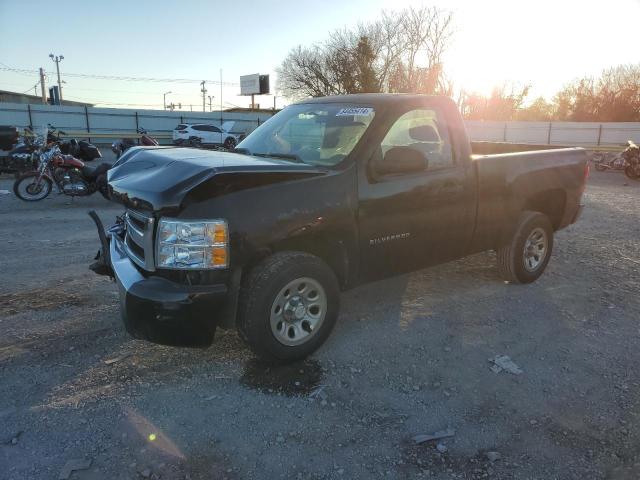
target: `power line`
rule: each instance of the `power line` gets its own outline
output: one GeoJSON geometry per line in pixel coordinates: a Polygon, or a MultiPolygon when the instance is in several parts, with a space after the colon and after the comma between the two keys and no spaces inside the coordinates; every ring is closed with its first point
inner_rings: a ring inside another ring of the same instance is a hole
{"type": "MultiPolygon", "coordinates": [[[[144,82],[171,83],[201,83],[203,80],[199,80],[180,78],[166,78],[144,77],[121,76],[103,75],[91,74],[69,73],[65,72],[65,76],[70,77],[96,79],[117,81],[144,82]]],[[[37,70],[21,69],[10,67],[3,63],[0,63],[0,70],[5,71],[10,71],[15,73],[32,75],[39,73],[37,70]]],[[[239,83],[231,82],[222,82],[214,80],[205,80],[206,82],[225,86],[239,86],[239,83]]]]}
{"type": "Polygon", "coordinates": [[[38,88],[36,87],[40,84],[40,80],[33,85],[33,86],[26,90],[27,91],[22,92],[22,94],[26,94],[32,90],[33,89],[38,88]]]}
{"type": "MultiPolygon", "coordinates": [[[[102,101],[92,99],[76,97],[68,97],[66,99],[80,102],[97,104],[102,105],[114,105],[118,106],[141,107],[163,107],[163,104],[155,104],[153,103],[149,104],[127,103],[116,102],[102,101]]],[[[225,101],[226,106],[243,108],[229,102],[225,101]]],[[[184,107],[191,104],[183,102],[181,102],[184,107]]],[[[195,101],[192,105],[196,105],[195,101]]]]}

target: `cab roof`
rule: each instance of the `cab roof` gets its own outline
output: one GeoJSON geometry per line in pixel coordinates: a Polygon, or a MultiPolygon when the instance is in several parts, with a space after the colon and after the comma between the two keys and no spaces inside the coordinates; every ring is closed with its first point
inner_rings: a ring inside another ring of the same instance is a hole
{"type": "Polygon", "coordinates": [[[424,104],[425,100],[429,100],[430,103],[436,105],[450,105],[454,102],[448,97],[432,95],[396,93],[364,93],[360,94],[356,94],[340,95],[310,98],[298,101],[297,104],[321,103],[345,103],[363,105],[374,107],[386,107],[401,104],[414,104],[419,105],[424,104]]]}

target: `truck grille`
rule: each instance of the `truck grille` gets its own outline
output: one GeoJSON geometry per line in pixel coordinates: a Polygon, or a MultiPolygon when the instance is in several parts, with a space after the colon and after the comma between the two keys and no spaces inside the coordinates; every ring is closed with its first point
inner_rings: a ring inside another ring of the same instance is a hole
{"type": "Polygon", "coordinates": [[[148,271],[154,271],[155,267],[154,262],[154,250],[153,246],[154,228],[154,218],[140,212],[132,210],[127,210],[125,214],[125,240],[124,242],[127,254],[132,261],[142,268],[148,271]]]}

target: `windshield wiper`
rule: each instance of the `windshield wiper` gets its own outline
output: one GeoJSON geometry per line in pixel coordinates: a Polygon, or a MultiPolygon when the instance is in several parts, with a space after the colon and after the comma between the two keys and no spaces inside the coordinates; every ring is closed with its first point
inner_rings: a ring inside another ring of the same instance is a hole
{"type": "Polygon", "coordinates": [[[253,153],[252,155],[260,157],[269,157],[288,160],[292,160],[298,163],[305,163],[299,156],[295,154],[279,153],[253,153]]]}

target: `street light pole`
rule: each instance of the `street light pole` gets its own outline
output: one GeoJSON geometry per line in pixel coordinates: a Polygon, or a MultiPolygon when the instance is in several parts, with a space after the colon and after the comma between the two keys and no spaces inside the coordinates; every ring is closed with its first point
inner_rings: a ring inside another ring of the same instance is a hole
{"type": "Polygon", "coordinates": [[[64,58],[63,54],[58,56],[59,55],[50,54],[49,57],[56,63],[57,75],[60,103],[62,104],[63,97],[62,93],[61,80],[60,73],[59,64],[64,58]]]}
{"type": "Polygon", "coordinates": [[[164,109],[165,111],[167,107],[166,102],[166,95],[173,93],[170,91],[163,93],[163,101],[164,109]]]}
{"type": "Polygon", "coordinates": [[[211,95],[208,96],[209,102],[210,112],[212,112],[212,101],[215,97],[211,95]]]}

